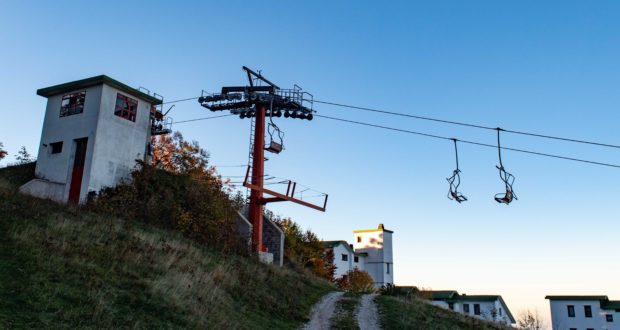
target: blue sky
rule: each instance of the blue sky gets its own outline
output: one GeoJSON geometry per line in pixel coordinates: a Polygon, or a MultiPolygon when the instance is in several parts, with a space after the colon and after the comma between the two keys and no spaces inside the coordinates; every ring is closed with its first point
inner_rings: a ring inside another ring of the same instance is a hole
{"type": "MultiPolygon", "coordinates": [[[[242,65],[258,69],[283,88],[299,84],[316,99],[519,130],[618,144],[620,65],[620,4],[613,1],[406,1],[389,3],[320,1],[291,3],[271,1],[153,2],[4,1],[0,3],[0,86],[2,125],[0,140],[12,155],[23,145],[36,155],[46,100],[34,93],[39,88],[105,73],[132,86],[143,86],[172,100],[200,95],[201,90],[218,91],[221,86],[245,84],[242,65]]],[[[266,162],[266,173],[291,179],[331,195],[326,214],[290,204],[269,205],[278,215],[289,216],[325,239],[352,239],[352,230],[376,227],[380,222],[394,231],[396,283],[439,289],[454,289],[471,294],[501,293],[513,311],[533,306],[548,314],[545,294],[606,294],[620,300],[620,261],[616,244],[620,227],[616,207],[620,170],[506,152],[503,165],[516,176],[515,191],[519,200],[509,206],[495,204],[491,197],[503,189],[495,168],[497,157],[495,150],[460,144],[462,191],[471,200],[460,205],[445,198],[454,162],[451,142],[317,119],[310,122],[280,119],[277,123],[285,132],[285,151],[266,162]]],[[[174,127],[210,151],[212,165],[244,164],[247,160],[249,121],[231,117],[183,124],[174,127]]],[[[315,104],[317,113],[494,144],[494,132],[374,114],[315,104]]],[[[620,151],[506,134],[501,139],[506,146],[620,164],[620,151]]],[[[177,121],[211,115],[193,101],[179,103],[170,114],[177,121]]],[[[243,175],[243,168],[220,168],[223,175],[243,175]]]]}

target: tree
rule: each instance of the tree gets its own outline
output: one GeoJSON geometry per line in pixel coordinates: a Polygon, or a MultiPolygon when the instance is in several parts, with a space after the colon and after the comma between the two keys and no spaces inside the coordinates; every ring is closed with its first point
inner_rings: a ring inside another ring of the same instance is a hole
{"type": "Polygon", "coordinates": [[[0,142],[0,160],[1,160],[7,156],[8,154],[8,152],[2,148],[4,148],[4,146],[2,142],[0,142]]]}
{"type": "Polygon", "coordinates": [[[354,268],[346,273],[336,280],[336,284],[342,289],[348,291],[358,293],[365,293],[374,291],[374,282],[372,277],[365,271],[354,268]]]}
{"type": "Polygon", "coordinates": [[[177,131],[170,136],[166,135],[160,135],[152,138],[152,162],[153,166],[159,169],[163,169],[170,172],[186,174],[192,172],[204,173],[208,170],[207,166],[209,157],[208,153],[200,147],[197,141],[187,142],[181,133],[177,131]]]}
{"type": "Polygon", "coordinates": [[[545,329],[544,323],[537,309],[533,310],[528,309],[528,310],[523,311],[519,314],[517,322],[517,328],[524,330],[541,330],[545,329]]]}
{"type": "Polygon", "coordinates": [[[31,155],[24,146],[22,146],[15,157],[18,162],[18,164],[24,164],[29,163],[34,161],[34,160],[31,155]]]}

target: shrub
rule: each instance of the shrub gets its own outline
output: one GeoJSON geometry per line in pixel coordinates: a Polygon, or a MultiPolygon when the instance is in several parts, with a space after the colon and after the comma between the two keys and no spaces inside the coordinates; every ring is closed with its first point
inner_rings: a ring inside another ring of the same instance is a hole
{"type": "Polygon", "coordinates": [[[356,293],[366,293],[374,291],[374,282],[371,276],[365,271],[355,268],[350,270],[339,278],[336,281],[337,286],[343,290],[344,290],[356,293]]]}
{"type": "Polygon", "coordinates": [[[178,230],[186,237],[224,252],[246,251],[237,231],[235,220],[237,215],[230,197],[224,190],[224,185],[220,179],[204,171],[193,171],[186,173],[173,173],[139,162],[139,166],[132,172],[132,180],[120,184],[113,188],[106,188],[96,194],[92,193],[86,206],[95,211],[110,213],[128,219],[134,219],[166,229],[178,230]]]}

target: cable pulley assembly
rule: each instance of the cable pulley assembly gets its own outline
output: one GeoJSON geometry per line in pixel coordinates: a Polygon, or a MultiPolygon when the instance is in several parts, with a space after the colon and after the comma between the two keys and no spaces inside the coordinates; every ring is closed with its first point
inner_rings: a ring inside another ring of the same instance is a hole
{"type": "Polygon", "coordinates": [[[458,191],[458,187],[460,186],[460,173],[458,157],[457,141],[456,139],[452,139],[454,143],[455,151],[456,164],[456,168],[453,172],[453,175],[449,178],[446,179],[449,183],[450,186],[448,195],[448,199],[458,201],[456,202],[460,203],[464,201],[467,201],[467,198],[458,191]]]}
{"type": "Polygon", "coordinates": [[[497,132],[497,144],[499,160],[499,166],[495,166],[499,171],[500,179],[504,182],[506,191],[505,193],[499,193],[495,195],[494,199],[499,203],[509,204],[515,199],[519,200],[514,193],[512,185],[514,184],[515,177],[513,175],[506,171],[503,165],[501,156],[500,133],[502,130],[500,127],[496,128],[497,132]]]}

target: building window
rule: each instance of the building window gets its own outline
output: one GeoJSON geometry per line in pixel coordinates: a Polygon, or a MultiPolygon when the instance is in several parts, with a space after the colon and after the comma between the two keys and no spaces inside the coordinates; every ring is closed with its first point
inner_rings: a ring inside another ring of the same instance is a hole
{"type": "Polygon", "coordinates": [[[584,308],[584,313],[586,318],[592,318],[592,310],[590,305],[585,305],[584,308]]]}
{"type": "Polygon", "coordinates": [[[60,116],[61,117],[69,116],[82,113],[84,108],[85,100],[85,96],[86,92],[79,92],[70,94],[63,96],[61,101],[60,116]]]}
{"type": "Polygon", "coordinates": [[[502,316],[502,309],[500,306],[499,311],[499,316],[502,316]]]}
{"type": "Polygon", "coordinates": [[[480,315],[481,313],[480,309],[480,305],[478,304],[474,304],[474,314],[476,315],[480,315]]]}
{"type": "Polygon", "coordinates": [[[606,321],[609,322],[613,322],[613,314],[606,314],[606,321]]]}
{"type": "Polygon", "coordinates": [[[357,236],[357,241],[359,244],[362,240],[361,236],[357,236]]]}
{"type": "Polygon", "coordinates": [[[357,263],[359,262],[359,260],[358,256],[354,256],[354,262],[357,263]]]}
{"type": "Polygon", "coordinates": [[[348,261],[348,255],[346,254],[342,254],[341,259],[342,257],[342,261],[348,261]]]}
{"type": "Polygon", "coordinates": [[[387,267],[387,274],[390,274],[390,264],[388,263],[386,263],[387,267]]]}
{"type": "Polygon", "coordinates": [[[115,108],[115,115],[134,122],[136,121],[136,117],[138,101],[136,100],[120,94],[117,94],[117,98],[115,108]]]}
{"type": "Polygon", "coordinates": [[[575,317],[575,310],[574,305],[567,305],[568,317],[575,317]]]}
{"type": "Polygon", "coordinates": [[[568,330],[577,330],[577,328],[571,328],[568,330]]]}
{"type": "Polygon", "coordinates": [[[454,310],[454,304],[453,302],[449,302],[448,305],[448,306],[450,310],[454,310]]]}
{"type": "Polygon", "coordinates": [[[470,310],[469,309],[469,304],[463,304],[463,311],[465,314],[469,314],[470,310]]]}
{"type": "Polygon", "coordinates": [[[51,150],[51,154],[57,154],[62,152],[63,142],[61,141],[59,142],[52,143],[50,144],[51,150]]]}

